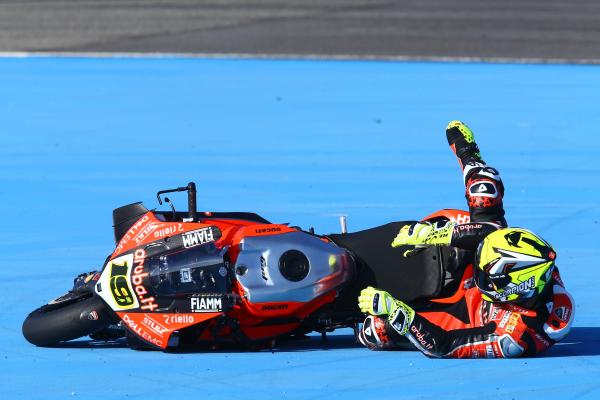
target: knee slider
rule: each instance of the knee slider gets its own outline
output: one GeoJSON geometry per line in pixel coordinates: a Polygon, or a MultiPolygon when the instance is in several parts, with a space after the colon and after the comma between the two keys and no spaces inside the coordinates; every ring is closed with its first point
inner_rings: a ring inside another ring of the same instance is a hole
{"type": "Polygon", "coordinates": [[[469,207],[478,208],[482,208],[495,206],[501,204],[504,191],[503,184],[498,171],[495,168],[483,165],[476,165],[472,164],[467,172],[465,168],[466,188],[466,196],[469,203],[469,207]]]}
{"type": "Polygon", "coordinates": [[[498,181],[486,178],[482,179],[480,178],[470,179],[467,185],[466,196],[468,200],[469,207],[476,208],[483,208],[496,206],[502,203],[502,189],[498,181]]]}
{"type": "Polygon", "coordinates": [[[372,350],[383,349],[389,346],[390,341],[386,331],[385,320],[379,317],[368,315],[364,321],[358,337],[360,343],[372,350]]]}

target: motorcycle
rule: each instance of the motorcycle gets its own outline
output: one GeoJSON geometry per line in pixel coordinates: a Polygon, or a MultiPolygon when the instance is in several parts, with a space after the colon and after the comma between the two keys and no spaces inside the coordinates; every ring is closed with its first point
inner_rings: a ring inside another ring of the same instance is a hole
{"type": "MultiPolygon", "coordinates": [[[[434,247],[423,249],[409,258],[403,256],[403,251],[381,242],[381,237],[393,237],[404,222],[396,222],[359,232],[321,235],[287,224],[272,223],[257,214],[246,212],[198,212],[196,205],[196,186],[192,181],[187,186],[158,191],[158,204],[164,204],[161,196],[175,192],[187,192],[188,212],[176,211],[168,197],[163,197],[172,209],[167,211],[148,210],[140,201],[113,210],[115,249],[107,258],[102,269],[77,276],[70,291],[30,313],[22,325],[23,336],[36,346],[51,346],[89,335],[92,339],[109,341],[125,337],[130,348],[169,350],[203,346],[214,348],[231,345],[251,348],[272,345],[275,339],[301,336],[313,331],[325,333],[344,327],[356,328],[364,316],[357,307],[356,300],[361,289],[370,285],[385,289],[404,301],[415,302],[451,294],[456,288],[465,254],[456,248],[434,247]]],[[[468,222],[469,214],[459,210],[442,210],[423,219],[435,223],[449,219],[468,222]]]]}

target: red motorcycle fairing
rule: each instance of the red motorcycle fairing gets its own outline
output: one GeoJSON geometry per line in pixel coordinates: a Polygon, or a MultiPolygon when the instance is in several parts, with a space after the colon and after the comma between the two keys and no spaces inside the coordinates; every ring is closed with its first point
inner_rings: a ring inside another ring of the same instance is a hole
{"type": "Polygon", "coordinates": [[[118,312],[116,313],[123,322],[124,326],[131,332],[148,343],[161,349],[165,349],[169,346],[171,335],[176,331],[189,326],[198,324],[222,315],[222,313],[206,313],[202,314],[180,313],[157,313],[125,312],[118,312]]]}
{"type": "MultiPolygon", "coordinates": [[[[202,326],[198,339],[213,340],[233,334],[232,326],[219,321],[235,320],[237,329],[250,341],[263,340],[292,332],[300,326],[302,320],[319,308],[335,299],[337,288],[351,276],[351,259],[339,256],[346,251],[338,249],[336,261],[328,267],[331,271],[316,282],[313,294],[298,301],[284,297],[273,301],[263,295],[260,301],[250,301],[250,292],[241,285],[233,268],[244,246],[245,241],[255,238],[283,235],[294,232],[305,236],[309,242],[329,243],[320,238],[285,225],[224,218],[211,218],[208,212],[196,222],[165,222],[163,215],[149,211],[141,216],[118,241],[116,248],[104,267],[95,287],[96,292],[115,313],[128,331],[152,347],[163,349],[178,343],[175,339],[170,343],[173,333],[194,326],[202,326]],[[185,289],[185,285],[207,271],[215,277],[211,282],[219,282],[219,290],[215,292],[200,286],[185,289]],[[176,267],[175,272],[166,272],[174,260],[182,259],[195,252],[203,254],[194,258],[194,262],[208,264],[194,269],[188,260],[178,261],[183,267],[176,267]]],[[[236,269],[239,273],[245,265],[237,265],[236,269]]],[[[271,274],[276,275],[274,264],[271,274]]],[[[332,255],[326,254],[331,263],[332,255]]],[[[254,244],[261,239],[252,239],[254,244]]]]}

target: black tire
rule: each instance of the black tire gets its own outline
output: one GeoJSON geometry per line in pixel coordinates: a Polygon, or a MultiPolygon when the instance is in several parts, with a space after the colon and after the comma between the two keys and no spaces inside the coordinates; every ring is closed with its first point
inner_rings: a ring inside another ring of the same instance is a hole
{"type": "Polygon", "coordinates": [[[71,340],[92,334],[106,328],[111,322],[111,315],[101,299],[95,296],[91,296],[59,304],[49,304],[41,307],[29,314],[22,325],[22,332],[27,341],[37,346],[48,347],[56,345],[62,342],[71,340]]]}

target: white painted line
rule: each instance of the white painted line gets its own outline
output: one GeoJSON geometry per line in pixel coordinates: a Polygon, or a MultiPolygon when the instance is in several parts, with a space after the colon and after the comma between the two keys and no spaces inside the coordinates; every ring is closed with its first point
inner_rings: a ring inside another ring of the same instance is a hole
{"type": "Polygon", "coordinates": [[[17,52],[0,52],[0,58],[138,58],[159,59],[163,58],[220,59],[295,60],[368,61],[397,61],[420,62],[442,62],[475,63],[532,64],[600,64],[600,58],[582,59],[575,59],[526,57],[522,58],[502,57],[462,57],[440,56],[402,56],[334,54],[327,55],[317,54],[297,54],[275,53],[270,54],[262,53],[255,54],[251,53],[168,53],[136,52],[17,52]]]}

